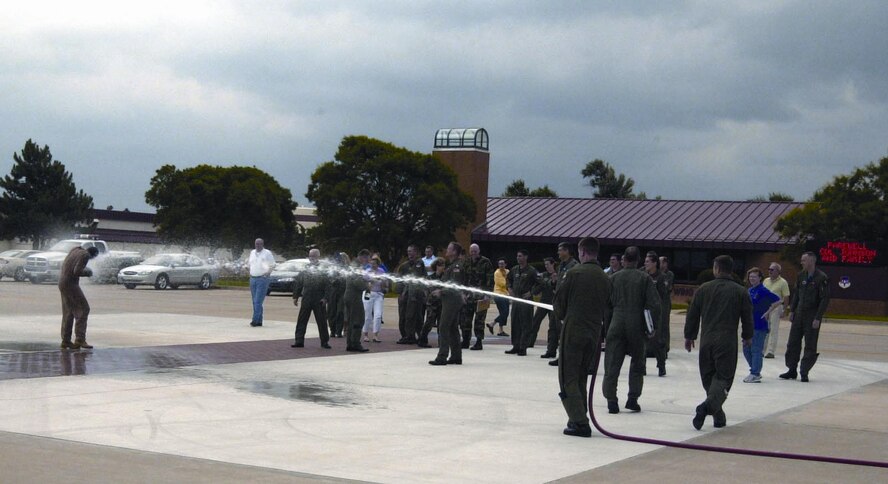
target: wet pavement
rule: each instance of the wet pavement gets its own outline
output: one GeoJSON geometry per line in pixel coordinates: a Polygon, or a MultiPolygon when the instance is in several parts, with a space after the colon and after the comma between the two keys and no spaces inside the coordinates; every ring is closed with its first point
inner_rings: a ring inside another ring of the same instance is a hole
{"type": "MultiPolygon", "coordinates": [[[[0,343],[0,376],[0,380],[111,373],[133,371],[154,371],[202,365],[214,365],[324,357],[343,354],[345,338],[332,338],[330,342],[331,349],[321,348],[319,338],[307,339],[303,348],[291,348],[292,339],[251,341],[124,348],[97,348],[90,350],[60,350],[57,346],[44,343],[0,343]],[[46,349],[54,346],[54,350],[46,349]]],[[[372,352],[400,351],[418,348],[414,346],[399,345],[389,342],[373,343],[372,352]]],[[[346,353],[356,357],[357,353],[346,353]]]]}
{"type": "MultiPolygon", "coordinates": [[[[370,354],[345,353],[345,339],[331,339],[332,350],[323,350],[311,323],[305,348],[290,348],[295,316],[290,298],[268,298],[265,327],[251,329],[236,308],[247,312],[249,295],[231,291],[157,292],[88,287],[88,297],[95,302],[88,335],[94,351],[57,350],[58,320],[54,300],[26,299],[31,285],[12,285],[19,293],[10,312],[5,293],[0,301],[0,462],[4,482],[56,482],[73,478],[91,482],[337,482],[346,479],[368,482],[472,483],[603,482],[697,482],[744,483],[778,479],[782,482],[886,482],[888,473],[878,469],[695,452],[613,440],[596,433],[590,440],[562,436],[565,414],[558,398],[557,371],[538,356],[546,349],[538,344],[525,358],[502,354],[508,338],[486,338],[484,351],[464,351],[462,366],[431,367],[427,363],[438,351],[394,344],[398,330],[385,326],[382,344],[368,343],[370,354]],[[122,308],[107,309],[118,297],[128,298],[122,308]]],[[[824,351],[808,383],[778,380],[783,358],[765,360],[763,384],[740,384],[746,365],[741,356],[736,381],[727,402],[728,427],[714,430],[709,421],[701,432],[689,425],[694,406],[702,399],[696,352],[671,351],[666,378],[646,377],[640,413],[608,414],[603,400],[597,397],[592,409],[604,427],[616,433],[678,441],[888,461],[888,419],[879,418],[888,401],[888,346],[877,343],[888,336],[888,325],[831,325],[821,333],[824,351]],[[832,349],[847,346],[839,357],[832,349]]],[[[394,301],[386,301],[386,320],[397,322],[394,301]]],[[[681,335],[681,315],[673,314],[673,335],[681,335]]],[[[626,374],[619,381],[619,395],[626,396],[626,374]]]]}

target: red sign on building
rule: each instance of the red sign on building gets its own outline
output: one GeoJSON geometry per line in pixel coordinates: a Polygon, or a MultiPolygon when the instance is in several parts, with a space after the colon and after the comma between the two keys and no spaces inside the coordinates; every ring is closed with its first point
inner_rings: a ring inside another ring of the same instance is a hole
{"type": "Polygon", "coordinates": [[[830,241],[825,246],[820,248],[819,255],[822,262],[828,264],[838,264],[861,265],[867,266],[873,264],[878,254],[878,250],[866,248],[866,243],[858,242],[830,241]]]}

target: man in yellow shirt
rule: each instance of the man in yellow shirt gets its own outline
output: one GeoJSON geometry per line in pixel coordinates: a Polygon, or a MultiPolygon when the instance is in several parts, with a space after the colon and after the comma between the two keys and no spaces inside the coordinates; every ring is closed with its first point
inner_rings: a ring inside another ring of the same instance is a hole
{"type": "Polygon", "coordinates": [[[768,290],[781,298],[780,305],[771,310],[769,314],[769,332],[766,351],[765,358],[774,358],[778,341],[779,324],[785,308],[789,304],[790,291],[788,282],[780,276],[782,267],[776,262],[772,262],[768,268],[769,277],[765,278],[763,284],[768,290]]]}

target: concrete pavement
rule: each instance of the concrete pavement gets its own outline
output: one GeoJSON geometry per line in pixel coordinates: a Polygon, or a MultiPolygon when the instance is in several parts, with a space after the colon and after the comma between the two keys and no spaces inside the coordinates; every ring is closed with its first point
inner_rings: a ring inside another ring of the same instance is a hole
{"type": "MultiPolygon", "coordinates": [[[[613,440],[597,434],[586,440],[560,435],[566,419],[558,398],[557,372],[538,356],[546,349],[540,344],[525,357],[504,355],[504,338],[486,338],[483,352],[465,351],[463,366],[432,367],[427,364],[437,350],[394,346],[395,301],[387,301],[384,341],[367,354],[345,354],[343,339],[332,339],[333,350],[321,350],[313,339],[302,349],[289,349],[296,313],[288,297],[269,298],[265,327],[249,328],[249,294],[242,291],[127,291],[118,286],[86,286],[94,312],[90,320],[89,341],[97,347],[87,356],[71,356],[58,351],[58,295],[54,287],[1,282],[0,291],[0,464],[13,483],[63,480],[72,472],[82,480],[101,482],[279,482],[355,480],[377,482],[605,482],[614,480],[680,482],[751,482],[758,477],[793,482],[859,482],[888,479],[887,470],[696,452],[613,440]]],[[[619,433],[665,439],[888,461],[888,428],[880,412],[888,401],[888,327],[881,325],[836,325],[823,329],[824,348],[835,345],[837,358],[825,350],[808,384],[778,380],[782,359],[766,360],[763,384],[742,384],[746,362],[738,364],[738,377],[727,403],[728,428],[695,430],[690,425],[693,408],[703,397],[696,366],[697,352],[671,351],[666,378],[646,377],[641,413],[609,415],[599,395],[593,409],[606,429],[619,433]]],[[[682,315],[673,314],[673,335],[681,335],[682,315]]],[[[618,384],[622,401],[627,390],[625,375],[618,384]]],[[[308,337],[317,337],[311,323],[308,337]]]]}

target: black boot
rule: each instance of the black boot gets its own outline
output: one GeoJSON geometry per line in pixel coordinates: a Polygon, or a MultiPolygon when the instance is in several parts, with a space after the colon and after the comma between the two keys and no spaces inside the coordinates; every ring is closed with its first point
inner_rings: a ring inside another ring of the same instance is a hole
{"type": "Polygon", "coordinates": [[[630,410],[633,412],[640,412],[641,408],[636,398],[629,398],[626,403],[624,407],[628,410],[630,410]]]}
{"type": "Polygon", "coordinates": [[[463,332],[462,335],[461,348],[463,349],[467,349],[470,347],[471,341],[471,333],[469,332],[463,332]]]}
{"type": "Polygon", "coordinates": [[[697,430],[701,429],[705,421],[705,419],[708,413],[706,403],[704,402],[696,407],[695,415],[692,421],[693,426],[697,430]]]}
{"type": "Polygon", "coordinates": [[[726,426],[726,415],[723,410],[720,410],[713,415],[713,424],[715,428],[722,428],[726,426]]]}
{"type": "Polygon", "coordinates": [[[476,339],[476,340],[475,344],[470,347],[470,350],[482,350],[483,348],[482,342],[480,339],[476,339]]]}
{"type": "Polygon", "coordinates": [[[618,400],[608,400],[608,412],[611,414],[618,414],[620,411],[619,407],[618,400]]]}
{"type": "Polygon", "coordinates": [[[580,425],[569,422],[567,426],[563,431],[564,435],[581,437],[590,438],[592,433],[591,428],[588,424],[580,425]]]}

